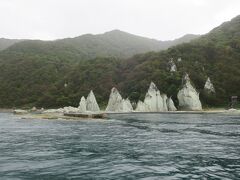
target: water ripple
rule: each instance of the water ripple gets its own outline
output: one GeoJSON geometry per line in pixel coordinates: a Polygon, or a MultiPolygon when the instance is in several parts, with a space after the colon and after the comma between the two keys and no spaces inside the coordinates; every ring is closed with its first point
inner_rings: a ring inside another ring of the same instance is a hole
{"type": "Polygon", "coordinates": [[[148,180],[157,179],[240,179],[240,143],[239,139],[240,133],[240,119],[238,116],[189,114],[138,114],[124,115],[116,116],[108,120],[84,120],[80,121],[58,120],[22,120],[10,114],[1,113],[0,116],[0,179],[15,179],[19,180],[24,179],[41,179],[45,180],[72,179],[140,179],[148,180]]]}

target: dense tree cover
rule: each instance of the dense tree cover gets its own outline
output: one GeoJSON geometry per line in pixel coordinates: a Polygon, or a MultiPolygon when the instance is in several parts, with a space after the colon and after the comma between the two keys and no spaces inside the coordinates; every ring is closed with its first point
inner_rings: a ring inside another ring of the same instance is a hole
{"type": "MultiPolygon", "coordinates": [[[[240,97],[240,60],[240,15],[231,21],[227,22],[216,28],[209,33],[202,37],[189,43],[185,43],[171,48],[165,51],[157,53],[151,53],[135,56],[125,62],[125,67],[124,72],[126,72],[124,81],[122,84],[124,91],[131,90],[127,93],[135,92],[139,92],[139,89],[146,91],[147,85],[151,80],[155,81],[161,91],[173,96],[176,102],[176,98],[177,92],[181,86],[181,78],[185,72],[189,73],[192,81],[200,93],[200,97],[204,104],[205,105],[214,106],[228,104],[228,96],[236,95],[240,97]],[[210,77],[216,89],[216,95],[210,95],[203,91],[204,85],[208,77],[210,77]],[[170,58],[173,58],[179,71],[173,73],[169,72],[168,65],[170,58]],[[181,57],[181,61],[177,60],[181,57]]],[[[141,92],[138,96],[142,97],[143,93],[141,92]]]]}
{"type": "MultiPolygon", "coordinates": [[[[54,56],[61,58],[75,61],[81,59],[93,59],[96,57],[109,57],[128,58],[135,54],[142,53],[150,51],[158,51],[183,42],[188,42],[200,36],[198,35],[186,35],[178,39],[171,41],[160,41],[134,35],[118,30],[114,30],[106,33],[96,35],[88,34],[73,38],[69,38],[52,41],[28,40],[16,40],[6,39],[0,38],[0,51],[6,49],[3,53],[11,54],[15,54],[16,56],[23,55],[23,54],[27,56],[31,55],[35,55],[46,56],[54,61],[54,56]]],[[[8,59],[8,56],[5,58],[8,59]]]]}
{"type": "MultiPolygon", "coordinates": [[[[200,93],[200,97],[205,106],[211,106],[226,105],[229,96],[234,95],[240,96],[240,64],[239,60],[240,56],[240,15],[231,21],[223,24],[202,37],[191,42],[175,46],[160,52],[150,52],[143,54],[139,54],[125,60],[117,56],[103,53],[99,53],[100,57],[93,56],[86,53],[87,49],[82,52],[72,43],[68,42],[62,42],[58,45],[54,42],[31,41],[18,43],[5,50],[0,53],[0,107],[16,107],[25,106],[30,107],[34,106],[41,107],[57,107],[71,105],[77,106],[82,95],[86,96],[91,89],[95,92],[97,99],[101,106],[105,106],[112,86],[116,86],[120,91],[124,98],[128,97],[133,101],[143,99],[150,82],[154,81],[161,91],[172,97],[177,102],[176,96],[182,82],[182,77],[185,72],[189,73],[191,79],[194,85],[200,93]],[[216,89],[216,94],[207,94],[203,89],[207,77],[210,77],[216,89]],[[177,66],[177,72],[169,72],[169,62],[172,58],[177,66]]],[[[100,46],[98,51],[108,51],[100,46]]]]}
{"type": "Polygon", "coordinates": [[[5,49],[9,47],[18,42],[22,41],[23,40],[13,39],[0,38],[0,51],[5,49]]]}

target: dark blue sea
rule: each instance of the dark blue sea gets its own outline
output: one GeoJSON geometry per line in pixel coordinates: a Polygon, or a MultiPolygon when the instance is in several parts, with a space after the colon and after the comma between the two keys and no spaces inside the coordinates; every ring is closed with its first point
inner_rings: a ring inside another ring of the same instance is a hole
{"type": "Polygon", "coordinates": [[[33,180],[96,179],[135,179],[156,180],[173,179],[240,179],[240,117],[232,115],[210,114],[146,114],[118,115],[106,120],[87,119],[79,120],[57,120],[25,119],[6,113],[0,113],[0,180],[33,180]]]}

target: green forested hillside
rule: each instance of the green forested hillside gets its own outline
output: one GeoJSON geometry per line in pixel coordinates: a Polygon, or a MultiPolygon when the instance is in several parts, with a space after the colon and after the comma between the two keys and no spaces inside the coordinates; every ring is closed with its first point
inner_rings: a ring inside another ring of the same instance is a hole
{"type": "MultiPolygon", "coordinates": [[[[166,93],[176,101],[176,95],[181,85],[181,80],[182,76],[185,72],[189,73],[193,83],[200,93],[201,99],[206,106],[215,106],[227,104],[228,96],[233,95],[240,95],[240,60],[240,15],[231,21],[227,22],[216,28],[209,33],[193,41],[172,47],[164,51],[139,54],[125,60],[117,56],[106,55],[107,50],[103,49],[102,44],[99,48],[99,52],[92,56],[93,52],[85,54],[79,51],[78,41],[74,42],[77,39],[69,39],[64,42],[57,42],[62,45],[56,45],[56,42],[31,41],[18,43],[5,50],[0,53],[0,107],[32,106],[43,107],[56,107],[68,105],[77,105],[81,96],[86,95],[90,89],[93,89],[100,104],[104,106],[107,102],[111,87],[116,86],[124,96],[129,98],[134,101],[143,98],[150,82],[154,81],[162,92],[166,93]],[[206,96],[203,91],[203,87],[207,77],[210,77],[216,89],[216,95],[206,96]],[[169,62],[171,57],[177,66],[177,72],[169,72],[169,62]],[[86,60],[93,57],[90,61],[86,60]],[[94,57],[98,55],[102,57],[94,57]]],[[[116,35],[115,32],[110,32],[111,36],[117,36],[110,38],[109,42],[115,38],[123,39],[120,34],[116,35]]],[[[86,40],[85,48],[90,40],[86,40]]],[[[130,50],[126,48],[127,54],[130,50]]]]}
{"type": "Polygon", "coordinates": [[[23,40],[12,39],[0,38],[0,51],[5,49],[9,47],[18,42],[22,41],[23,40]]]}
{"type": "MultiPolygon", "coordinates": [[[[181,84],[181,78],[185,72],[189,73],[192,80],[196,88],[199,90],[201,99],[205,104],[212,105],[222,105],[228,103],[228,97],[232,95],[236,95],[240,96],[240,19],[240,15],[228,22],[224,23],[220,26],[214,29],[209,33],[194,41],[173,47],[165,51],[157,53],[151,53],[135,56],[125,62],[125,67],[124,72],[128,72],[124,76],[124,80],[121,84],[124,92],[139,92],[139,90],[145,91],[148,83],[151,80],[155,81],[162,91],[173,96],[176,101],[177,92],[181,84]],[[207,77],[210,77],[216,89],[216,96],[207,97],[204,95],[203,88],[207,77]],[[172,73],[168,71],[168,63],[172,57],[179,71],[172,73]],[[177,60],[181,58],[180,62],[177,60]]],[[[143,96],[142,92],[139,96],[143,96]]]]}
{"type": "Polygon", "coordinates": [[[118,30],[114,30],[106,33],[96,35],[88,34],[73,38],[69,38],[52,41],[29,40],[21,41],[23,42],[14,40],[2,41],[5,39],[0,39],[0,51],[1,49],[1,44],[5,47],[1,54],[7,54],[7,58],[10,56],[14,57],[14,55],[18,56],[38,56],[39,58],[46,57],[54,61],[54,57],[65,59],[75,62],[84,59],[92,59],[98,57],[107,57],[128,58],[136,54],[140,53],[144,53],[150,51],[157,51],[161,50],[166,49],[171,46],[179,44],[183,42],[188,42],[199,37],[199,35],[186,35],[181,38],[171,41],[160,41],[134,35],[118,30]]]}

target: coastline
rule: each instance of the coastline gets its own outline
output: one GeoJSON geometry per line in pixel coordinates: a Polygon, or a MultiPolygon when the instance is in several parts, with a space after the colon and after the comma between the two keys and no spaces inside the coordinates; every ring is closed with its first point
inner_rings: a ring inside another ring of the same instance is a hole
{"type": "MultiPolygon", "coordinates": [[[[135,115],[140,114],[138,115],[147,114],[184,114],[188,115],[193,114],[214,114],[235,115],[240,115],[240,110],[232,109],[228,110],[220,109],[213,109],[209,110],[209,109],[201,111],[177,111],[157,112],[135,112],[137,111],[129,112],[106,112],[102,111],[97,113],[90,113],[92,112],[84,113],[46,113],[37,111],[33,111],[29,110],[30,111],[24,111],[23,109],[23,113],[14,113],[14,110],[10,109],[0,109],[0,112],[5,113],[12,113],[22,119],[38,119],[59,120],[77,120],[90,119],[88,120],[95,119],[108,119],[113,116],[116,115],[135,115]],[[93,115],[101,115],[103,116],[98,116],[94,117],[93,115]]],[[[21,110],[18,111],[21,112],[21,110]]]]}
{"type": "Polygon", "coordinates": [[[3,108],[0,108],[0,113],[12,113],[14,109],[9,109],[5,108],[7,109],[3,108]]]}

